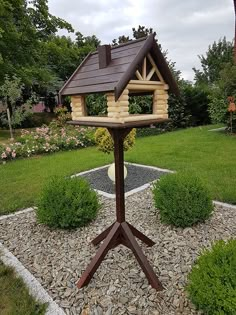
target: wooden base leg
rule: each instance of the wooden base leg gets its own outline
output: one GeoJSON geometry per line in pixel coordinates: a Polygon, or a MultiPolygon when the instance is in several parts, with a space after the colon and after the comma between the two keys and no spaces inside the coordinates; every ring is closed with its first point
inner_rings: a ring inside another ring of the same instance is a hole
{"type": "Polygon", "coordinates": [[[121,233],[123,234],[127,241],[129,245],[130,250],[131,249],[139,263],[149,282],[152,287],[159,291],[159,290],[163,290],[163,286],[162,285],[151,266],[150,265],[147,259],[143,253],[136,240],[129,226],[126,222],[122,222],[124,223],[121,223],[122,231],[121,233]]]}
{"type": "Polygon", "coordinates": [[[91,279],[104,258],[109,250],[109,249],[113,247],[113,243],[116,242],[116,239],[120,232],[120,225],[117,221],[111,229],[108,235],[101,246],[92,260],[86,269],[83,273],[80,279],[77,284],[77,287],[80,288],[88,284],[91,279]]]}
{"type": "Polygon", "coordinates": [[[93,239],[91,243],[95,246],[97,245],[106,238],[112,228],[114,224],[114,223],[110,226],[100,234],[94,239],[93,239]]]}
{"type": "Polygon", "coordinates": [[[154,242],[149,238],[142,233],[133,226],[131,224],[127,223],[132,232],[134,236],[138,238],[148,246],[150,246],[150,247],[156,244],[154,243],[156,242],[154,242]]]}
{"type": "MultiPolygon", "coordinates": [[[[136,237],[146,244],[147,246],[151,247],[151,246],[155,245],[155,242],[153,241],[141,232],[138,230],[133,226],[127,222],[131,230],[135,237],[136,237]]],[[[97,245],[106,238],[114,224],[114,223],[110,226],[100,234],[94,239],[93,239],[91,243],[95,246],[97,245]]]]}

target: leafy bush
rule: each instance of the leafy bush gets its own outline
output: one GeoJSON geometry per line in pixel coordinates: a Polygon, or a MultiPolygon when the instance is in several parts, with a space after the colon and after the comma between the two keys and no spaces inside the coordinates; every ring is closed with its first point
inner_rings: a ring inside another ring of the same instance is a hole
{"type": "Polygon", "coordinates": [[[214,86],[216,87],[212,87],[208,96],[209,100],[209,109],[208,109],[212,123],[225,123],[227,119],[227,108],[228,106],[226,97],[218,86],[214,86]]]}
{"type": "Polygon", "coordinates": [[[184,95],[188,112],[191,116],[190,118],[190,122],[191,126],[201,125],[208,124],[210,123],[210,119],[208,109],[209,100],[208,99],[208,90],[203,88],[204,87],[195,86],[191,84],[185,82],[185,83],[186,84],[182,83],[181,90],[184,95]]]}
{"type": "Polygon", "coordinates": [[[146,95],[148,96],[130,96],[129,101],[129,113],[132,114],[150,114],[152,113],[153,97],[150,95],[146,95]]]}
{"type": "MultiPolygon", "coordinates": [[[[107,129],[108,128],[98,128],[95,133],[95,142],[98,146],[99,150],[105,153],[108,153],[113,152],[114,148],[114,145],[113,140],[110,134],[107,129]]],[[[132,129],[131,131],[126,137],[124,141],[124,151],[126,151],[133,147],[135,143],[136,129],[132,129]]]]}
{"type": "Polygon", "coordinates": [[[86,97],[86,102],[87,112],[88,116],[94,116],[99,115],[99,116],[108,114],[107,113],[107,99],[105,94],[96,93],[94,94],[88,94],[86,97]]]}
{"type": "Polygon", "coordinates": [[[56,107],[54,111],[54,112],[57,116],[57,122],[58,126],[62,126],[61,127],[65,126],[66,122],[70,120],[72,120],[71,115],[71,113],[69,113],[66,106],[65,106],[59,105],[61,106],[56,107]]]}
{"type": "Polygon", "coordinates": [[[155,183],[153,191],[155,205],[160,211],[160,218],[163,223],[172,224],[179,227],[185,227],[190,226],[196,223],[205,221],[210,215],[213,210],[213,204],[207,190],[198,178],[188,173],[177,173],[167,175],[161,178],[160,181],[155,183]]]}
{"type": "Polygon", "coordinates": [[[21,127],[22,128],[27,128],[40,127],[43,125],[49,125],[52,120],[56,118],[56,116],[54,113],[44,112],[41,112],[37,113],[32,113],[32,115],[31,116],[26,118],[26,120],[22,122],[21,127]]]}
{"type": "Polygon", "coordinates": [[[172,129],[179,128],[185,128],[191,125],[191,115],[189,109],[188,110],[187,105],[184,94],[182,92],[180,96],[176,96],[172,94],[170,94],[168,101],[168,115],[171,120],[171,125],[172,129]]]}
{"type": "Polygon", "coordinates": [[[68,228],[74,228],[84,226],[95,218],[99,208],[99,202],[96,193],[90,187],[87,181],[80,177],[76,177],[68,179],[63,177],[53,177],[44,187],[38,202],[37,217],[38,221],[51,227],[68,228]]]}
{"type": "Polygon", "coordinates": [[[187,288],[191,301],[195,304],[197,308],[202,310],[205,314],[212,315],[229,315],[236,314],[236,240],[229,240],[227,243],[222,240],[215,243],[211,249],[205,250],[196,262],[189,275],[187,288]]]}

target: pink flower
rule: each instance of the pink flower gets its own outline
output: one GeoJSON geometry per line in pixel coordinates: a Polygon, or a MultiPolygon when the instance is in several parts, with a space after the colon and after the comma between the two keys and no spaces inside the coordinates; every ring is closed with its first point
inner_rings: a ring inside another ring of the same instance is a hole
{"type": "Polygon", "coordinates": [[[11,152],[11,148],[9,147],[7,147],[6,150],[7,153],[10,153],[11,152]]]}
{"type": "Polygon", "coordinates": [[[1,155],[2,160],[3,159],[8,157],[7,156],[5,152],[4,151],[1,155]]]}
{"type": "Polygon", "coordinates": [[[12,153],[12,158],[15,158],[16,156],[16,152],[14,150],[12,153]]]}

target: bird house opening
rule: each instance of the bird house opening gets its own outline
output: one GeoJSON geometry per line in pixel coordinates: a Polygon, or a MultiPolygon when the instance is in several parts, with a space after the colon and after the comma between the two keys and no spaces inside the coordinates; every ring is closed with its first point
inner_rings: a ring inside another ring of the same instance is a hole
{"type": "Polygon", "coordinates": [[[71,97],[72,119],[74,120],[78,120],[85,117],[107,117],[107,98],[105,93],[92,93],[94,94],[80,95],[76,95],[71,97]]]}
{"type": "Polygon", "coordinates": [[[108,112],[107,109],[107,98],[105,93],[92,93],[94,94],[89,94],[85,96],[85,103],[87,114],[87,116],[104,116],[106,117],[108,112]]]}
{"type": "Polygon", "coordinates": [[[153,93],[150,95],[136,95],[134,94],[129,96],[129,113],[130,115],[137,114],[152,114],[153,100],[153,93]]]}

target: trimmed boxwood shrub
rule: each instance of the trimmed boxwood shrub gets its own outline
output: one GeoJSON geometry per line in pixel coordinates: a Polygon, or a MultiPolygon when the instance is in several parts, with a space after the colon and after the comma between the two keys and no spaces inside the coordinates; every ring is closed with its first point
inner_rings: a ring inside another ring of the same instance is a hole
{"type": "MultiPolygon", "coordinates": [[[[99,150],[105,153],[110,154],[114,149],[114,143],[112,138],[107,128],[97,128],[94,138],[99,150]]],[[[124,151],[127,151],[134,146],[135,142],[136,130],[134,127],[125,138],[124,140],[123,147],[124,151]]]]}
{"type": "Polygon", "coordinates": [[[208,191],[197,177],[191,174],[183,172],[183,173],[168,174],[155,183],[153,191],[154,201],[156,208],[159,209],[161,222],[174,225],[178,227],[187,227],[199,222],[204,222],[208,218],[209,218],[213,210],[213,204],[208,191]]]}
{"type": "Polygon", "coordinates": [[[38,202],[37,215],[38,222],[46,224],[51,227],[68,228],[74,228],[84,226],[96,217],[99,207],[97,195],[90,187],[87,181],[80,177],[69,178],[59,177],[52,177],[43,188],[38,202]]]}
{"type": "Polygon", "coordinates": [[[201,310],[206,314],[211,315],[231,315],[236,314],[236,239],[227,242],[221,241],[216,242],[211,249],[205,250],[196,262],[188,278],[188,284],[186,288],[190,298],[197,308],[201,310]]]}

